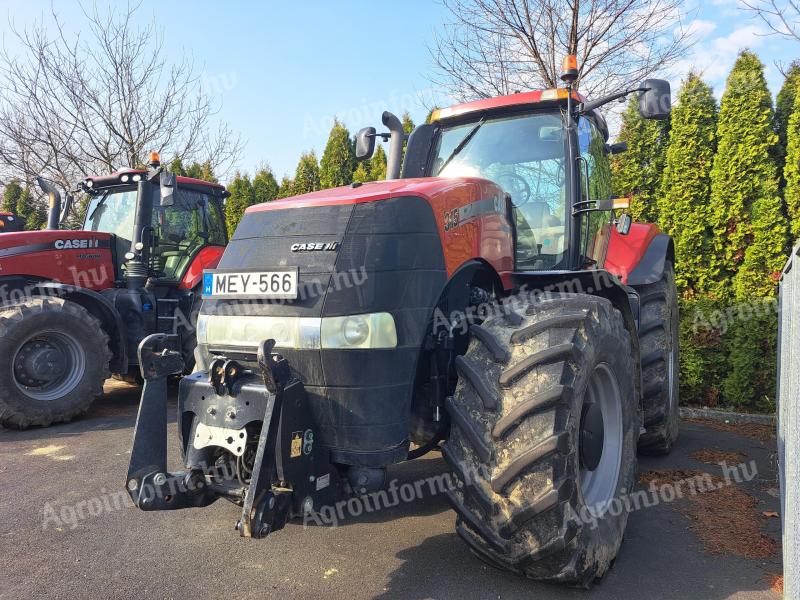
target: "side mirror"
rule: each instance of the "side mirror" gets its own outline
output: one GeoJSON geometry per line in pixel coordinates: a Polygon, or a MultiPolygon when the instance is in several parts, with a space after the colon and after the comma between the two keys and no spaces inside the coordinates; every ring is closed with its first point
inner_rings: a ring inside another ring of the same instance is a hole
{"type": "Polygon", "coordinates": [[[606,144],[605,147],[606,154],[610,155],[614,155],[623,153],[628,150],[628,143],[623,141],[612,144],[606,144]]]}
{"type": "Polygon", "coordinates": [[[176,182],[176,175],[164,168],[162,169],[159,177],[160,191],[160,205],[163,207],[173,206],[175,201],[174,194],[176,182]]]}
{"type": "Polygon", "coordinates": [[[356,135],[355,159],[360,162],[371,158],[374,152],[375,148],[376,129],[373,126],[360,129],[356,135]]]}
{"type": "Polygon", "coordinates": [[[632,217],[626,213],[622,213],[617,219],[616,222],[616,226],[617,230],[620,235],[627,235],[630,231],[631,226],[632,222],[632,217]]]}
{"type": "Polygon", "coordinates": [[[646,89],[639,92],[639,112],[643,118],[648,119],[662,120],[668,118],[671,110],[671,91],[669,82],[665,80],[655,79],[647,79],[639,86],[646,89]]]}

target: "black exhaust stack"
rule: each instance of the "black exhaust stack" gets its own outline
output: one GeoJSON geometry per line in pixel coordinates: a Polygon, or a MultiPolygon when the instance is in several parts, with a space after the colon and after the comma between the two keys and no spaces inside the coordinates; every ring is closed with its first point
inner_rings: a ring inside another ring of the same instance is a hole
{"type": "Polygon", "coordinates": [[[36,177],[36,181],[38,185],[48,196],[48,211],[47,230],[59,230],[61,214],[61,196],[57,188],[50,182],[40,177],[36,177]]]}
{"type": "Polygon", "coordinates": [[[405,140],[405,133],[401,122],[395,115],[388,111],[384,111],[382,115],[382,122],[391,131],[389,150],[387,160],[387,170],[386,179],[390,180],[399,178],[401,169],[403,147],[405,140]]]}
{"type": "Polygon", "coordinates": [[[153,194],[153,184],[147,180],[140,180],[137,185],[137,201],[134,226],[134,234],[130,250],[126,255],[126,276],[128,289],[140,289],[144,287],[148,276],[149,248],[149,240],[152,228],[153,194]]]}

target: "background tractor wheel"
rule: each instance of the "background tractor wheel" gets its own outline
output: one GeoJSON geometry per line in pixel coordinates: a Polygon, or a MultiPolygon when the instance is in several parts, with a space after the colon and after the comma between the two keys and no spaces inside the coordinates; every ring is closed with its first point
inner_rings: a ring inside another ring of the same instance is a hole
{"type": "Polygon", "coordinates": [[[68,421],[87,410],[93,400],[102,393],[104,380],[109,376],[108,366],[111,354],[108,348],[108,337],[101,327],[99,321],[79,305],[59,298],[31,298],[25,302],[0,309],[0,354],[4,363],[0,368],[0,424],[8,428],[23,429],[32,426],[47,426],[53,423],[68,421]]]}
{"type": "Polygon", "coordinates": [[[605,299],[583,295],[552,294],[505,316],[472,328],[469,349],[456,363],[460,378],[453,398],[447,401],[453,430],[443,452],[458,478],[458,485],[447,494],[458,515],[456,530],[475,553],[488,562],[535,579],[566,582],[587,587],[607,571],[619,550],[628,516],[627,506],[617,498],[630,491],[634,483],[639,425],[638,400],[633,375],[636,371],[634,349],[620,313],[605,299]]]}
{"type": "Polygon", "coordinates": [[[646,454],[668,454],[677,438],[679,430],[679,323],[677,289],[675,285],[673,264],[666,262],[663,279],[655,283],[637,287],[641,301],[639,337],[643,388],[642,392],[643,422],[647,432],[640,437],[639,450],[646,454]]]}

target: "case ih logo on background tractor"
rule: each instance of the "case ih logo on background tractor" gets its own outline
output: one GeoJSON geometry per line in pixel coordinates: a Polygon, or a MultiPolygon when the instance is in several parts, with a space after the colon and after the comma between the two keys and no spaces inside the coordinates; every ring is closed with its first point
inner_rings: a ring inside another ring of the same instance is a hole
{"type": "Polygon", "coordinates": [[[133,378],[138,372],[137,348],[142,339],[155,332],[179,333],[175,349],[180,351],[186,365],[192,365],[195,339],[190,317],[199,304],[199,290],[203,269],[217,264],[227,241],[222,205],[226,192],[221,185],[173,175],[160,166],[158,155],[153,153],[149,170],[125,170],[107,176],[86,178],[79,187],[90,196],[83,231],[57,230],[71,208],[72,196],[67,196],[62,210],[59,192],[45,180],[37,180],[50,199],[47,230],[0,234],[0,355],[4,374],[0,379],[0,425],[21,428],[69,420],[86,410],[103,388],[103,382],[112,373],[121,378],[133,378]]]}
{"type": "Polygon", "coordinates": [[[126,483],[134,504],[146,511],[205,506],[223,497],[242,507],[236,529],[244,536],[260,538],[283,527],[288,519],[332,506],[344,495],[374,492],[384,486],[387,466],[440,449],[460,481],[447,495],[458,514],[456,529],[472,550],[490,563],[534,578],[588,585],[609,568],[621,544],[629,512],[618,499],[634,487],[637,449],[666,454],[678,435],[677,308],[671,240],[652,225],[634,223],[618,210],[627,203],[611,198],[609,155],[624,148],[607,144],[608,131],[599,106],[636,92],[644,118],[665,118],[669,112],[669,83],[657,79],[592,102],[573,90],[578,64],[569,56],[564,71],[565,88],[485,99],[441,110],[410,134],[400,170],[405,135],[397,117],[383,113],[387,134],[366,127],[357,134],[357,158],[371,157],[377,135],[390,140],[386,180],[331,189],[248,208],[218,266],[211,270],[198,322],[198,369],[180,381],[178,428],[185,471],[167,471],[167,377],[184,369],[171,335],[151,335],[139,348],[144,385],[126,483]],[[367,275],[359,286],[336,286],[340,275],[361,268],[367,275]],[[279,281],[264,292],[243,280],[279,281]],[[336,251],[316,251],[319,245],[336,243],[336,251]],[[309,288],[324,290],[320,296],[302,293],[309,288]]]}

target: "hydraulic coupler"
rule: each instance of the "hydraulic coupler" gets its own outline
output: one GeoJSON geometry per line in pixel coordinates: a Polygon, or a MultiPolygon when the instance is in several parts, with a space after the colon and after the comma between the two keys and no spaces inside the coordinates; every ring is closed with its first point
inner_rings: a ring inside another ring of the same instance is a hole
{"type": "MultiPolygon", "coordinates": [[[[213,360],[207,374],[194,374],[181,381],[182,409],[194,414],[189,443],[197,450],[213,449],[223,455],[242,448],[231,448],[232,436],[244,438],[246,444],[253,429],[257,429],[249,478],[238,494],[243,511],[236,526],[242,536],[260,538],[283,527],[289,518],[317,510],[336,501],[341,491],[338,469],[330,462],[330,453],[319,442],[303,383],[294,376],[286,359],[273,351],[275,340],[264,340],[258,347],[258,373],[248,370],[236,361],[220,357],[213,360]],[[217,424],[217,406],[236,407],[237,403],[264,406],[263,414],[254,415],[239,430],[223,429],[217,424]],[[254,379],[258,382],[259,403],[253,402],[254,379]]],[[[231,488],[220,484],[216,465],[201,464],[192,458],[197,452],[186,452],[186,471],[175,473],[167,472],[167,380],[170,375],[180,373],[183,367],[176,336],[155,334],[142,341],[139,348],[141,370],[145,382],[135,431],[126,487],[136,506],[144,510],[165,510],[208,505],[222,495],[231,496],[231,488]]]]}

